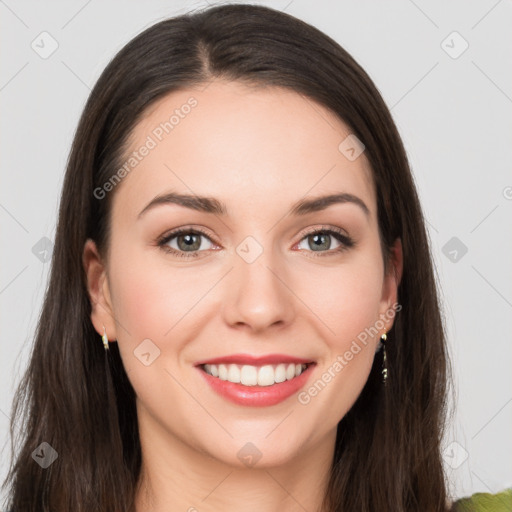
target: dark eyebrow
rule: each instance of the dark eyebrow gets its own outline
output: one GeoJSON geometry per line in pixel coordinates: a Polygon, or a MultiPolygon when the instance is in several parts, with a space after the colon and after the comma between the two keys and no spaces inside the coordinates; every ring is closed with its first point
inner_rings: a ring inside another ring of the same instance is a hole
{"type": "MultiPolygon", "coordinates": [[[[184,194],[170,193],[157,196],[139,213],[138,219],[148,210],[156,206],[166,204],[176,204],[191,209],[207,213],[226,216],[227,212],[226,206],[215,198],[184,194]]],[[[306,199],[302,199],[292,206],[290,214],[299,216],[323,210],[332,205],[338,203],[351,203],[355,204],[361,208],[367,217],[370,217],[370,212],[366,204],[358,197],[348,193],[341,193],[306,199]]]]}
{"type": "Polygon", "coordinates": [[[203,212],[221,215],[226,215],[227,211],[225,205],[216,199],[208,197],[203,197],[194,195],[171,193],[173,192],[158,196],[157,196],[148,204],[144,208],[139,214],[138,219],[148,210],[156,206],[166,204],[176,204],[191,209],[203,212]]]}
{"type": "Polygon", "coordinates": [[[366,204],[358,197],[349,193],[340,193],[338,194],[334,194],[308,199],[299,200],[292,208],[291,215],[306,215],[306,214],[323,210],[334,204],[341,203],[351,203],[360,207],[368,218],[370,215],[370,211],[366,204]]]}

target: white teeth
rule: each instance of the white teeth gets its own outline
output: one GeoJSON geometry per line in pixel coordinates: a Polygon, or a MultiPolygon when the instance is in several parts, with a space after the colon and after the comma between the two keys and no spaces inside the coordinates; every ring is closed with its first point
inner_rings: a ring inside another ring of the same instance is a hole
{"type": "Polygon", "coordinates": [[[240,383],[241,379],[241,372],[239,368],[235,365],[231,363],[228,367],[228,373],[227,378],[230,382],[239,383],[240,383]]]}
{"type": "MultiPolygon", "coordinates": [[[[240,380],[241,384],[248,386],[253,386],[257,384],[258,374],[258,370],[255,366],[243,365],[240,371],[240,380]]],[[[237,365],[232,365],[235,366],[237,365]]]]}
{"type": "Polygon", "coordinates": [[[262,367],[258,370],[257,381],[258,386],[266,386],[271,385],[275,383],[275,373],[273,368],[270,364],[262,367]]]}
{"type": "Polygon", "coordinates": [[[227,380],[228,376],[227,366],[221,364],[218,367],[219,378],[222,380],[227,380]]]}
{"type": "Polygon", "coordinates": [[[240,383],[246,386],[268,386],[298,377],[307,367],[305,364],[282,363],[275,365],[265,365],[260,367],[249,365],[223,364],[216,365],[214,364],[205,364],[203,367],[206,373],[223,380],[235,383],[240,383]]]}
{"type": "Polygon", "coordinates": [[[284,364],[278,364],[275,370],[275,374],[274,378],[276,383],[280,383],[285,381],[286,379],[286,365],[284,364]]]}

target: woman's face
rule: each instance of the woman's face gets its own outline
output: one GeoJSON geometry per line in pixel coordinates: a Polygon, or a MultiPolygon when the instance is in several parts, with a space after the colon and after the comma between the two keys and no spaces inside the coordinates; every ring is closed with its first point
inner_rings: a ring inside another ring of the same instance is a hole
{"type": "MultiPolygon", "coordinates": [[[[380,335],[391,328],[398,281],[393,273],[385,276],[378,231],[376,197],[368,162],[347,126],[322,106],[292,91],[276,88],[257,89],[233,82],[215,81],[205,87],[174,92],[155,104],[135,128],[123,171],[97,194],[113,194],[108,260],[103,267],[91,242],[84,252],[93,304],[92,321],[100,335],[104,325],[110,340],[117,340],[123,363],[136,395],[141,437],[149,448],[166,440],[232,465],[270,466],[289,461],[310,450],[333,449],[337,424],[356,401],[369,375],[380,335]],[[348,200],[319,203],[309,208],[296,206],[324,196],[343,195],[348,200]],[[209,376],[200,364],[217,359],[209,376]],[[300,377],[293,376],[300,371],[302,362],[311,363],[300,377]],[[190,196],[181,206],[173,195],[190,196]]],[[[401,250],[398,242],[395,255],[399,274],[401,270],[401,250]]]]}

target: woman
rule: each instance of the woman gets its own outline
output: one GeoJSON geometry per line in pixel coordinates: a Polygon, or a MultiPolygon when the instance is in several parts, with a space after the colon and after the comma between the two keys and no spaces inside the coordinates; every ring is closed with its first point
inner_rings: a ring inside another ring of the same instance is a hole
{"type": "Polygon", "coordinates": [[[17,392],[12,425],[25,421],[24,439],[7,479],[11,487],[9,510],[24,511],[296,510],[325,511],[352,510],[439,511],[451,508],[439,447],[445,423],[449,371],[445,336],[423,216],[403,145],[385,103],[366,73],[335,41],[298,19],[262,6],[226,5],[160,22],[133,39],[108,65],[92,91],[75,135],[63,188],[50,280],[29,366],[17,392]]]}

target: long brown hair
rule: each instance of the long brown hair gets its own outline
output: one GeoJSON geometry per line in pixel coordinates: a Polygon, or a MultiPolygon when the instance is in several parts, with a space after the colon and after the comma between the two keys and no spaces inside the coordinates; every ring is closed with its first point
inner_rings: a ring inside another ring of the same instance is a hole
{"type": "Polygon", "coordinates": [[[389,111],[371,79],[342,47],[315,27],[282,12],[264,6],[231,4],[218,6],[158,22],[130,41],[107,66],[91,93],[80,120],[71,149],[62,192],[50,277],[29,364],[14,397],[10,429],[13,458],[4,486],[9,485],[8,507],[15,512],[122,512],[132,510],[141,464],[141,455],[134,391],[127,377],[115,342],[107,354],[90,321],[91,308],[81,256],[87,238],[93,238],[102,254],[107,254],[113,191],[100,200],[94,192],[109,180],[122,164],[130,133],[148,107],[164,95],[179,89],[204,84],[214,78],[242,81],[258,86],[283,86],[322,104],[338,116],[365,145],[365,154],[371,165],[377,198],[379,230],[386,269],[393,241],[401,237],[404,267],[397,295],[402,308],[395,319],[386,344],[389,373],[387,387],[381,381],[382,350],[376,355],[369,379],[353,407],[339,423],[331,474],[323,509],[330,511],[446,511],[448,493],[440,446],[447,419],[447,393],[451,377],[444,326],[424,218],[404,147],[389,111]],[[46,469],[35,463],[34,450],[49,449],[47,442],[59,457],[46,469]]]}

